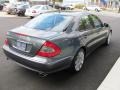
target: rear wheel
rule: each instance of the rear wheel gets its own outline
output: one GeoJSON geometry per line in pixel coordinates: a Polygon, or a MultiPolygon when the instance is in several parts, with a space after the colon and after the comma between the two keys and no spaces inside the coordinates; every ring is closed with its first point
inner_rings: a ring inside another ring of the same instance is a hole
{"type": "Polygon", "coordinates": [[[30,16],[30,19],[35,18],[32,16],[30,16]]]}
{"type": "Polygon", "coordinates": [[[9,12],[7,12],[7,14],[12,14],[9,12]]]}
{"type": "Polygon", "coordinates": [[[96,8],[95,11],[98,12],[100,11],[96,8]]]}
{"type": "Polygon", "coordinates": [[[89,11],[85,6],[84,10],[85,10],[89,11]]]}
{"type": "Polygon", "coordinates": [[[85,57],[85,54],[83,48],[82,50],[81,48],[75,57],[72,63],[71,67],[72,71],[77,72],[79,72],[83,65],[85,57]]]}

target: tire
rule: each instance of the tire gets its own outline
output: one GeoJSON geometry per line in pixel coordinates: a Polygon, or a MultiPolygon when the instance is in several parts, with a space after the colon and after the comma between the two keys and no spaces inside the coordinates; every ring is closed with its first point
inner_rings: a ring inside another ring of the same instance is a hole
{"type": "Polygon", "coordinates": [[[95,11],[98,12],[100,11],[96,8],[95,11]]]}
{"type": "Polygon", "coordinates": [[[69,7],[67,7],[67,10],[71,10],[71,8],[69,7]]]}
{"type": "Polygon", "coordinates": [[[0,9],[0,11],[3,10],[3,6],[1,6],[0,9]]]}
{"type": "Polygon", "coordinates": [[[85,57],[85,53],[83,49],[80,49],[79,51],[74,58],[73,63],[72,61],[71,67],[70,67],[73,72],[79,72],[81,69],[83,65],[85,57]]]}
{"type": "Polygon", "coordinates": [[[85,6],[84,10],[85,10],[89,11],[85,6]]]}
{"type": "Polygon", "coordinates": [[[12,14],[9,12],[7,12],[7,14],[12,14]]]}
{"type": "Polygon", "coordinates": [[[35,17],[31,16],[30,15],[30,19],[33,19],[35,17]]]}
{"type": "Polygon", "coordinates": [[[112,32],[109,32],[108,36],[105,43],[106,46],[110,45],[111,38],[112,34],[112,32]]]}
{"type": "Polygon", "coordinates": [[[19,16],[21,16],[21,14],[16,14],[19,16]]]}

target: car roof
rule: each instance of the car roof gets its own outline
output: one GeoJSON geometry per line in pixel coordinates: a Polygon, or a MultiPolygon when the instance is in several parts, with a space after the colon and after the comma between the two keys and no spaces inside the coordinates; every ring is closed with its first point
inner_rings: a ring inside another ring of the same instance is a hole
{"type": "Polygon", "coordinates": [[[81,16],[90,15],[90,13],[86,12],[82,11],[84,12],[80,11],[57,11],[53,12],[49,12],[49,13],[54,14],[61,14],[67,16],[80,17],[81,16]]]}
{"type": "Polygon", "coordinates": [[[31,7],[36,6],[49,6],[47,5],[34,5],[31,7]]]}
{"type": "Polygon", "coordinates": [[[39,8],[49,6],[47,5],[34,5],[30,8],[34,8],[39,7],[39,8]]]}

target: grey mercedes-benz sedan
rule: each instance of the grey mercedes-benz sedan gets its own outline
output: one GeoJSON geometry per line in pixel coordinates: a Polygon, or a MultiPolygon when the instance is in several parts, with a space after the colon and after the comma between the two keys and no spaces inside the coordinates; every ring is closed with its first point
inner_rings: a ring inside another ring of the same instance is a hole
{"type": "Polygon", "coordinates": [[[84,62],[85,58],[86,57],[94,50],[99,46],[104,44],[105,45],[109,45],[111,39],[112,31],[110,27],[107,23],[104,23],[95,15],[83,12],[51,12],[53,13],[48,13],[42,14],[39,16],[33,19],[26,24],[17,28],[11,30],[7,32],[7,37],[4,44],[3,48],[5,55],[6,53],[7,58],[12,60],[24,67],[38,72],[42,74],[42,73],[47,74],[62,70],[68,68],[75,72],[79,72],[84,62]]]}

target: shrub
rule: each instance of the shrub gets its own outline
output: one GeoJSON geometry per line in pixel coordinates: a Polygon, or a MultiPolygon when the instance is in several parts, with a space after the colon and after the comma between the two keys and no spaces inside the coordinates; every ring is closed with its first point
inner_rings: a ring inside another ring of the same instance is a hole
{"type": "Polygon", "coordinates": [[[82,8],[86,5],[82,4],[77,4],[76,3],[75,8],[82,9],[84,9],[82,8]]]}

